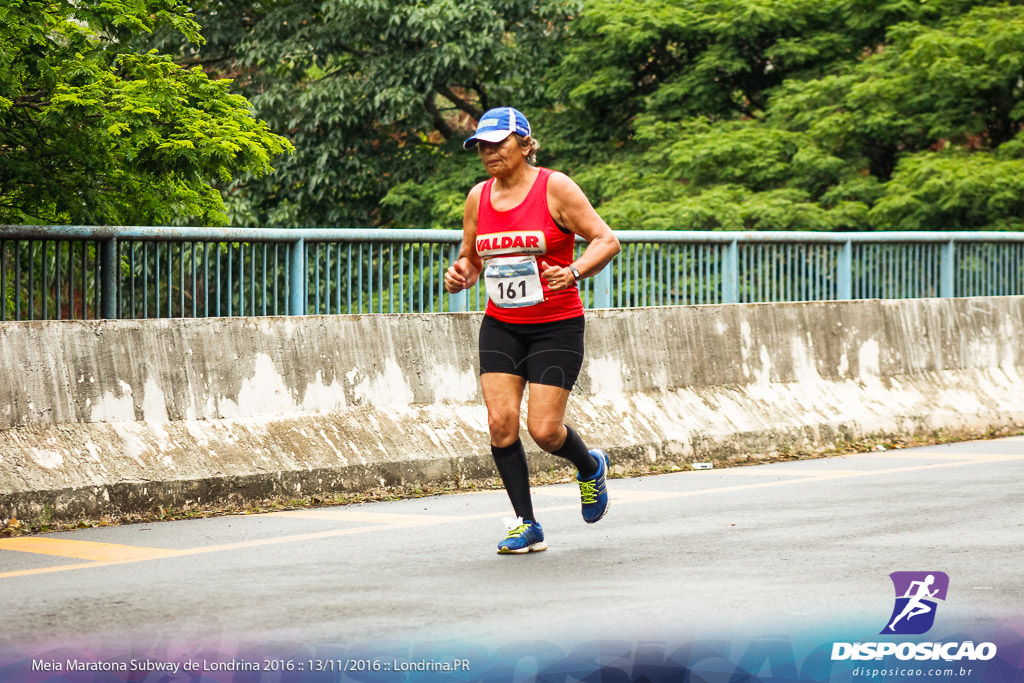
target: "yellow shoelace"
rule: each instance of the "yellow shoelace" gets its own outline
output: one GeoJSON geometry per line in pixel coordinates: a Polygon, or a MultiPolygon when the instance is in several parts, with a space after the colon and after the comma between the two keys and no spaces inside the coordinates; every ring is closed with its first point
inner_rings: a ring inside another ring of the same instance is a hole
{"type": "Polygon", "coordinates": [[[581,493],[582,502],[586,504],[594,504],[597,500],[597,496],[596,481],[579,481],[579,485],[581,493]]]}
{"type": "Polygon", "coordinates": [[[527,531],[529,525],[523,524],[510,530],[506,538],[511,538],[520,536],[527,531]]]}

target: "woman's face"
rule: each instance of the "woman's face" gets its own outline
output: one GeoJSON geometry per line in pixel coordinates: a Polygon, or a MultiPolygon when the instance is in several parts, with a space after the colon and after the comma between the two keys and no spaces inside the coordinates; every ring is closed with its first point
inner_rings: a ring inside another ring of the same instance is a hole
{"type": "Polygon", "coordinates": [[[489,174],[496,177],[507,175],[516,170],[525,163],[526,154],[524,150],[518,143],[514,135],[511,134],[502,141],[495,143],[483,141],[477,142],[477,150],[489,174]]]}

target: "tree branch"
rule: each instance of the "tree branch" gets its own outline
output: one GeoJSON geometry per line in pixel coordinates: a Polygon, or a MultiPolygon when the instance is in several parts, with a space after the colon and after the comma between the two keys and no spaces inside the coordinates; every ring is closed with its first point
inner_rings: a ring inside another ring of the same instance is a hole
{"type": "Polygon", "coordinates": [[[474,83],[473,88],[477,93],[479,95],[482,109],[482,111],[486,111],[491,108],[489,95],[485,86],[481,83],[474,83]]]}
{"type": "Polygon", "coordinates": [[[434,96],[432,92],[426,98],[424,103],[425,107],[432,117],[434,126],[446,139],[450,139],[455,135],[455,131],[449,126],[438,109],[434,101],[434,96]]]}
{"type": "Polygon", "coordinates": [[[341,44],[336,46],[343,51],[358,57],[366,57],[377,56],[372,52],[353,47],[346,44],[341,44]]]}
{"type": "Polygon", "coordinates": [[[234,55],[224,55],[226,56],[206,59],[199,57],[184,60],[177,62],[180,66],[188,68],[198,66],[209,67],[209,66],[223,62],[230,62],[236,59],[234,55]]]}
{"type": "MultiPolygon", "coordinates": [[[[453,103],[457,108],[473,117],[475,119],[479,119],[485,111],[475,107],[465,100],[461,98],[451,91],[449,87],[440,85],[435,86],[437,92],[453,103]]],[[[481,96],[481,103],[483,104],[485,98],[480,89],[474,87],[481,96]]]]}
{"type": "Polygon", "coordinates": [[[18,108],[30,108],[40,112],[43,107],[50,105],[50,101],[45,99],[46,91],[40,89],[31,95],[18,97],[13,100],[12,106],[18,108]]]}

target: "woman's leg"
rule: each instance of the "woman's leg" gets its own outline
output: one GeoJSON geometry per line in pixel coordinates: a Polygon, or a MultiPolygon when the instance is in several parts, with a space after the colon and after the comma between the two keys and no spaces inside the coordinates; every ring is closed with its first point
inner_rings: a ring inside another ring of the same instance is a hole
{"type": "Polygon", "coordinates": [[[608,508],[607,477],[608,469],[607,455],[601,450],[589,451],[579,435],[570,427],[564,425],[565,409],[570,389],[530,383],[527,424],[531,435],[541,448],[556,455],[569,459],[578,468],[577,480],[580,486],[583,519],[588,523],[595,523],[604,517],[608,508]]]}
{"type": "Polygon", "coordinates": [[[583,478],[593,477],[598,471],[599,464],[576,432],[564,423],[567,400],[581,369],[583,360],[585,324],[584,318],[580,317],[547,324],[536,334],[526,359],[526,372],[530,387],[527,424],[531,435],[543,450],[570,460],[583,478]]]}
{"type": "Polygon", "coordinates": [[[589,478],[598,472],[599,465],[575,430],[564,424],[565,412],[569,395],[571,390],[556,386],[537,384],[531,384],[528,405],[527,425],[530,435],[542,450],[567,459],[576,467],[581,478],[589,478]]]}
{"type": "Polygon", "coordinates": [[[520,408],[525,386],[525,379],[517,375],[493,372],[481,374],[481,384],[487,409],[492,455],[516,515],[526,521],[535,521],[529,486],[529,472],[524,449],[519,434],[520,408]]]}

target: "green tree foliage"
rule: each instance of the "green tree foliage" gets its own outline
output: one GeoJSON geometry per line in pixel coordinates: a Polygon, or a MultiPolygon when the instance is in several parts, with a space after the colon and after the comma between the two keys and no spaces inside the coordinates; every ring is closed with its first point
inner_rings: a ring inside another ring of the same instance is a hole
{"type": "MultiPolygon", "coordinates": [[[[195,23],[171,0],[132,15],[130,0],[98,4],[121,8],[126,20],[93,23],[92,42],[121,45],[109,35],[176,55],[180,75],[209,73],[234,79],[233,91],[249,98],[259,115],[295,144],[296,153],[278,161],[279,172],[263,175],[265,161],[240,178],[218,172],[232,223],[249,225],[459,227],[464,193],[484,174],[475,156],[459,145],[484,109],[510,103],[526,111],[542,144],[541,163],[573,174],[614,227],[658,229],[1021,229],[1020,185],[1024,11],[1020,2],[981,0],[554,0],[204,0],[193,5],[195,23]],[[208,41],[199,43],[197,21],[208,41]]],[[[212,129],[198,123],[185,136],[160,141],[161,160],[207,158],[186,146],[212,129]]],[[[208,186],[184,202],[192,213],[216,200],[208,186]]],[[[124,55],[115,61],[118,78],[139,67],[124,55]]],[[[104,134],[124,144],[122,128],[104,121],[104,134]]],[[[167,62],[143,54],[148,69],[167,62]]]]}
{"type": "Polygon", "coordinates": [[[132,38],[162,25],[189,41],[201,42],[200,27],[177,0],[107,0],[86,3],[67,0],[11,0],[0,5],[0,222],[111,224],[160,223],[190,219],[210,223],[226,222],[221,196],[210,183],[225,182],[241,171],[260,175],[270,170],[270,158],[288,149],[288,141],[270,133],[265,123],[254,119],[245,99],[229,91],[228,82],[210,80],[201,69],[181,69],[167,55],[134,52],[127,47],[132,38]]]}
{"type": "Polygon", "coordinates": [[[683,116],[703,116],[718,120],[739,116],[757,117],[765,110],[771,92],[786,80],[815,78],[847,62],[858,61],[865,49],[878,46],[888,27],[900,21],[932,20],[969,3],[960,0],[939,0],[927,3],[902,0],[847,0],[825,3],[815,0],[670,0],[635,1],[591,0],[577,26],[576,36],[555,74],[554,90],[561,99],[581,108],[612,114],[604,118],[619,126],[611,131],[600,130],[603,135],[629,131],[629,118],[643,112],[676,118],[683,116]]]}
{"type": "MultiPolygon", "coordinates": [[[[528,112],[542,143],[541,163],[572,173],[615,229],[843,230],[1022,229],[1021,121],[1024,116],[1024,9],[1019,4],[957,0],[841,0],[827,4],[814,0],[590,0],[564,43],[561,61],[545,74],[549,98],[545,109],[528,112]]],[[[422,184],[398,186],[384,201],[401,203],[406,218],[429,215],[432,224],[457,228],[457,187],[474,161],[464,157],[445,160],[427,190],[422,184]]]]}
{"type": "Polygon", "coordinates": [[[179,48],[182,63],[197,64],[235,78],[238,89],[250,98],[258,114],[293,142],[297,152],[281,162],[278,173],[261,178],[249,177],[226,188],[233,223],[306,227],[321,226],[344,227],[392,224],[396,214],[404,215],[407,223],[421,227],[428,223],[428,215],[408,216],[405,207],[422,205],[415,188],[450,156],[478,115],[493,106],[537,100],[543,88],[538,81],[554,58],[571,16],[579,9],[577,0],[321,0],[217,0],[200,3],[194,10],[208,40],[206,46],[179,48]],[[413,183],[413,188],[382,205],[381,198],[401,182],[413,183]]]}
{"type": "MultiPolygon", "coordinates": [[[[602,213],[619,228],[847,230],[1022,229],[1020,135],[1024,109],[1024,10],[1018,4],[919,2],[757,3],[678,3],[668,15],[691,9],[690,37],[677,37],[687,45],[689,65],[660,76],[661,86],[646,82],[643,71],[660,59],[657,40],[649,39],[620,78],[602,86],[602,68],[592,69],[593,77],[564,92],[576,112],[593,105],[595,93],[614,90],[630,116],[604,137],[619,146],[603,163],[579,166],[579,180],[602,205],[602,213]],[[720,21],[717,12],[726,8],[736,23],[720,21]]],[[[591,41],[619,31],[600,27],[591,30],[591,41]]],[[[611,44],[627,46],[626,31],[611,44]]],[[[570,52],[561,69],[579,57],[570,52]]]]}

